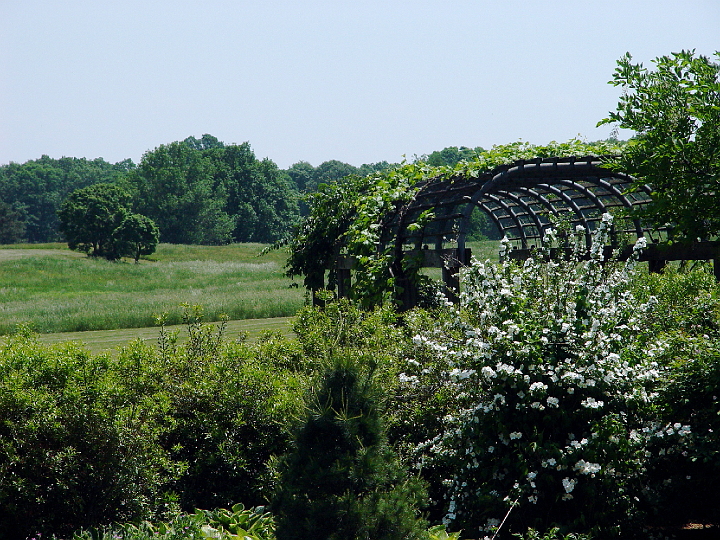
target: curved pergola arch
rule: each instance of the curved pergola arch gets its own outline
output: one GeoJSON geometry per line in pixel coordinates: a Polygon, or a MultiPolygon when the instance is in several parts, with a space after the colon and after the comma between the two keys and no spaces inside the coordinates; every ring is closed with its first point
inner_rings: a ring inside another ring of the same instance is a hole
{"type": "MultiPolygon", "coordinates": [[[[569,212],[572,223],[582,225],[588,232],[593,229],[604,213],[621,208],[627,210],[650,202],[649,189],[635,192],[633,197],[627,196],[634,179],[622,173],[603,168],[601,158],[594,156],[559,158],[540,158],[532,160],[522,160],[502,166],[476,178],[457,176],[446,179],[433,179],[420,186],[417,196],[403,210],[404,222],[409,223],[424,210],[431,209],[435,212],[433,223],[420,231],[409,232],[400,222],[392,232],[408,245],[433,245],[437,249],[452,247],[465,249],[471,213],[478,208],[487,214],[503,235],[518,243],[520,248],[527,248],[533,239],[541,243],[544,230],[550,223],[549,215],[557,217],[569,212]]],[[[635,238],[644,236],[645,230],[636,217],[627,224],[617,224],[618,231],[635,238]]],[[[585,240],[590,243],[590,231],[585,240]]]]}
{"type": "MultiPolygon", "coordinates": [[[[603,159],[596,156],[541,158],[515,161],[474,177],[473,174],[435,177],[418,184],[416,194],[408,201],[399,202],[383,219],[379,250],[394,245],[393,271],[403,292],[402,305],[409,308],[416,304],[417,294],[404,271],[403,260],[410,255],[423,266],[442,267],[447,296],[452,298],[458,287],[457,274],[460,267],[470,262],[470,251],[467,247],[467,238],[472,211],[476,209],[485,212],[501,233],[516,246],[511,255],[517,258],[528,257],[534,240],[542,247],[544,234],[556,218],[568,217],[571,225],[581,225],[585,231],[585,244],[589,251],[593,232],[605,213],[621,210],[626,215],[614,221],[609,249],[619,250],[621,259],[628,256],[636,239],[645,237],[654,242],[641,256],[641,260],[649,261],[651,270],[658,270],[669,260],[716,260],[716,276],[720,278],[720,243],[706,242],[683,247],[654,244],[663,234],[662,230],[645,226],[631,211],[652,202],[650,188],[645,185],[637,186],[632,177],[603,167],[603,159]],[[432,211],[432,218],[421,227],[413,226],[425,211],[432,211]]],[[[350,283],[351,257],[338,264],[338,284],[350,283]]]]}

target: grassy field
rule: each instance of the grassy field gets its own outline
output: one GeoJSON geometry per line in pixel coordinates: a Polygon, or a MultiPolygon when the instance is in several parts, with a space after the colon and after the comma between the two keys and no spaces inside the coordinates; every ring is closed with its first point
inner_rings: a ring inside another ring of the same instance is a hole
{"type": "Polygon", "coordinates": [[[292,281],[283,276],[284,252],[275,251],[261,257],[257,256],[264,246],[257,244],[240,244],[224,246],[194,246],[161,244],[153,256],[137,265],[130,261],[110,262],[100,259],[92,259],[71,251],[63,243],[26,246],[5,246],[0,249],[0,335],[12,332],[18,324],[28,324],[40,334],[46,333],[150,327],[155,326],[157,314],[167,313],[167,325],[182,323],[183,303],[203,306],[206,320],[215,322],[224,313],[232,320],[245,319],[260,319],[292,316],[304,303],[303,287],[291,288],[292,281]]]}
{"type": "MultiPolygon", "coordinates": [[[[200,246],[160,244],[156,253],[136,265],[131,261],[109,262],[102,259],[93,259],[69,250],[65,244],[4,245],[0,249],[0,335],[10,334],[20,324],[26,324],[40,334],[61,333],[57,338],[47,337],[44,341],[81,340],[95,347],[113,346],[136,338],[155,339],[157,335],[156,316],[167,312],[166,325],[182,324],[183,304],[203,306],[206,322],[218,321],[224,313],[231,321],[281,318],[275,322],[245,324],[251,336],[265,324],[272,330],[290,331],[286,318],[295,314],[305,301],[305,290],[282,274],[287,253],[275,250],[259,257],[263,244],[238,244],[223,246],[200,246]],[[123,332],[119,330],[142,328],[144,333],[135,330],[123,332]],[[66,333],[85,332],[83,336],[66,333]]],[[[474,242],[469,244],[475,257],[481,260],[497,258],[497,242],[474,242]]],[[[429,276],[439,278],[439,269],[428,269],[429,276]]]]}

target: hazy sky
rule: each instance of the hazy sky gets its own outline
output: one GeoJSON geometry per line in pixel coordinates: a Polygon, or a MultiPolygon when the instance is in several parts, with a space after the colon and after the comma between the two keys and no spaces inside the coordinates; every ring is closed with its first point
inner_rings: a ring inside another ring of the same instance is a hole
{"type": "Polygon", "coordinates": [[[316,165],[333,158],[357,165],[385,160],[393,162],[452,146],[489,146],[521,140],[539,144],[580,136],[590,141],[607,137],[610,127],[594,127],[616,105],[620,90],[607,84],[620,57],[627,51],[647,65],[655,57],[686,48],[708,56],[720,48],[720,0],[501,0],[353,0],[233,0],[0,0],[0,164],[25,161],[47,155],[139,161],[144,152],[166,143],[208,133],[227,143],[250,142],[258,158],[268,157],[284,168],[302,159],[316,165]]]}

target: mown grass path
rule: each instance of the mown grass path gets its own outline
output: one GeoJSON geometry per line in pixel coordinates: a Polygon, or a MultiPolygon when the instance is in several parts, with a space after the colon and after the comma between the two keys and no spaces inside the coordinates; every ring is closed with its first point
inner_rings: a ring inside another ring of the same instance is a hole
{"type": "MultiPolygon", "coordinates": [[[[41,343],[50,344],[69,342],[81,342],[84,348],[94,354],[109,352],[114,352],[133,341],[138,339],[148,342],[156,342],[160,332],[158,327],[125,329],[45,334],[41,334],[37,337],[41,343]]],[[[225,341],[232,341],[238,339],[246,333],[249,340],[257,339],[266,332],[277,332],[286,337],[292,337],[292,317],[276,317],[278,318],[237,320],[227,322],[224,337],[225,341]]],[[[178,330],[181,344],[187,337],[187,331],[184,325],[165,327],[169,331],[178,330]]]]}

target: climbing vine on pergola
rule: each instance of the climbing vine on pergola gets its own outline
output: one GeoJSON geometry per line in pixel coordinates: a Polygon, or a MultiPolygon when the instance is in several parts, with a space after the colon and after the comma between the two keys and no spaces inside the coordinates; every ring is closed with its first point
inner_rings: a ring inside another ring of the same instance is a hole
{"type": "Polygon", "coordinates": [[[541,147],[520,143],[498,147],[452,169],[428,167],[422,163],[406,164],[394,170],[361,178],[352,178],[333,186],[323,186],[311,202],[312,211],[299,233],[292,241],[288,272],[291,276],[304,275],[306,284],[311,290],[324,287],[325,270],[330,270],[329,286],[337,285],[340,295],[350,295],[369,305],[391,300],[406,309],[418,303],[419,268],[430,266],[442,268],[446,291],[451,297],[457,289],[457,270],[470,261],[471,254],[466,244],[471,213],[482,210],[516,249],[510,256],[525,258],[533,248],[542,246],[545,230],[559,225],[584,228],[588,249],[592,233],[605,212],[616,215],[610,249],[618,250],[621,258],[638,237],[646,237],[652,244],[643,256],[654,269],[670,259],[716,259],[718,246],[707,242],[690,246],[669,246],[660,244],[665,232],[645,226],[632,210],[650,202],[650,189],[624,174],[604,167],[605,156],[616,154],[622,149],[608,144],[587,144],[572,142],[541,147]]]}

